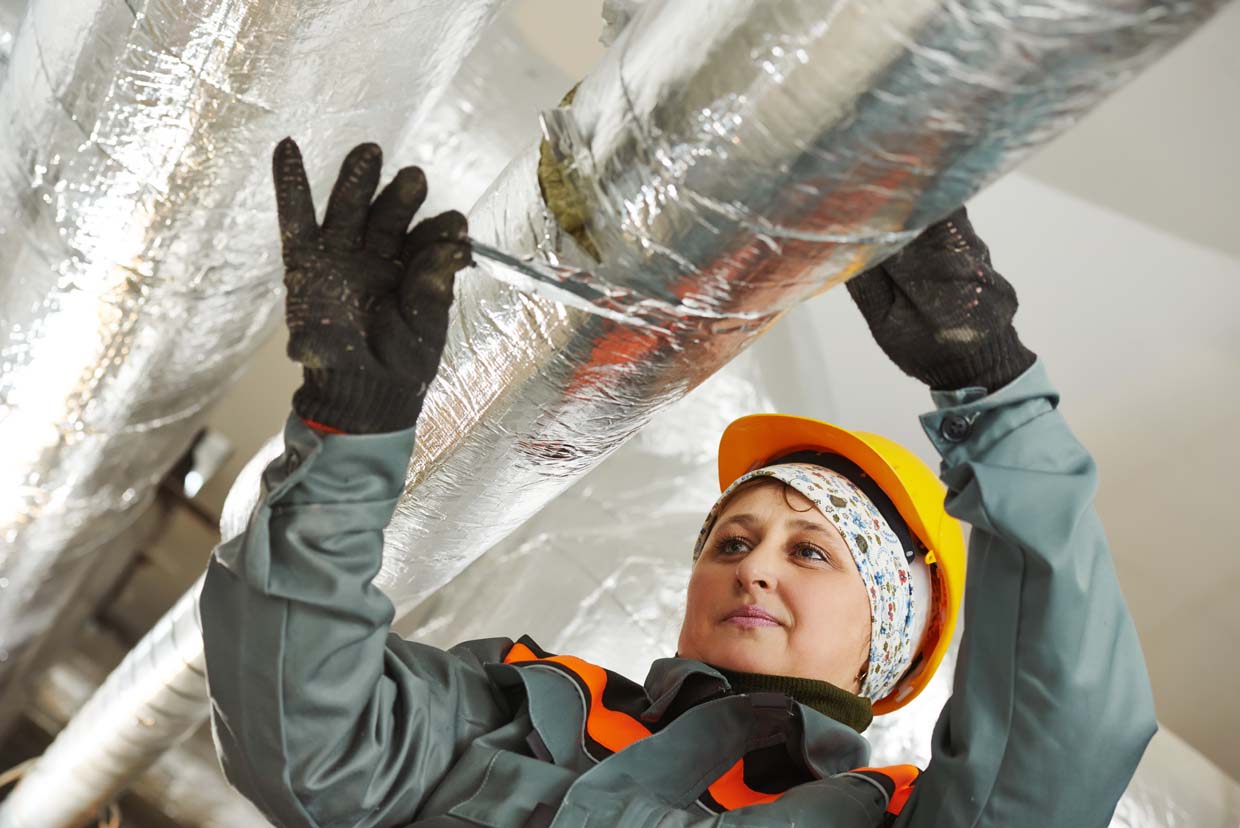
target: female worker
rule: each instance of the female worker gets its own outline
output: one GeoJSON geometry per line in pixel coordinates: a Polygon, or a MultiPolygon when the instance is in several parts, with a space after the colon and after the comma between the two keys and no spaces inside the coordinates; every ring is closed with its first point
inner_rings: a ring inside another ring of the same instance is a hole
{"type": "Polygon", "coordinates": [[[643,686],[578,659],[546,653],[529,639],[474,641],[445,652],[389,635],[393,607],[371,582],[380,565],[383,531],[401,494],[421,403],[442,351],[455,272],[470,261],[465,219],[449,212],[407,229],[427,190],[420,170],[404,168],[376,198],[381,152],[365,144],[348,155],[319,225],[296,144],[284,141],[273,161],[286,271],[289,353],[305,370],[285,432],[286,451],[264,473],[262,495],[245,534],[218,547],[200,599],[216,738],[228,778],[279,826],[449,826],[627,828],[730,826],[1105,826],[1155,727],[1148,678],[1092,502],[1095,467],[1056,409],[1058,395],[1011,325],[1017,301],[962,211],[933,226],[901,253],[847,284],[879,343],[899,368],[930,385],[937,410],[921,420],[943,461],[944,490],[910,453],[882,438],[802,418],[764,415],[740,419],[725,431],[718,460],[723,494],[705,520],[696,548],[677,657],[656,659],[643,686]],[[870,717],[903,705],[927,683],[949,641],[964,580],[961,530],[947,512],[973,525],[963,639],[952,696],[937,724],[929,767],[867,768],[870,717]]]}

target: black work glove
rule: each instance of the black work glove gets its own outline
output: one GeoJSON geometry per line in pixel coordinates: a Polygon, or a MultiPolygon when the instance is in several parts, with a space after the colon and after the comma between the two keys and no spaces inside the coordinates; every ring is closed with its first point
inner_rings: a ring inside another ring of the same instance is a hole
{"type": "Polygon", "coordinates": [[[963,207],[929,228],[899,252],[847,282],[848,291],[863,314],[876,341],[900,370],[937,390],[955,390],[967,387],[982,387],[993,392],[1017,377],[1033,364],[1037,356],[1021,343],[1011,322],[1019,304],[1013,287],[993,269],[987,247],[976,235],[963,207]]]}
{"type": "Polygon", "coordinates": [[[303,384],[292,398],[294,411],[310,424],[355,434],[392,432],[415,425],[428,385],[435,376],[446,337],[455,273],[471,263],[466,218],[453,210],[406,228],[426,197],[425,175],[416,167],[404,167],[372,202],[380,177],[382,154],[377,144],[361,144],[348,153],[332,192],[321,227],[316,221],[314,207],[299,148],[291,138],[275,147],[273,167],[284,262],[289,357],[303,365],[303,384]]]}

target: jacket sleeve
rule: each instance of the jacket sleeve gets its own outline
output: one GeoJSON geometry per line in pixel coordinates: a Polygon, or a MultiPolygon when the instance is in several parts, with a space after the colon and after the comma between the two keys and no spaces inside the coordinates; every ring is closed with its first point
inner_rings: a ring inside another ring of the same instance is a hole
{"type": "Polygon", "coordinates": [[[402,640],[388,633],[394,606],[372,583],[381,563],[383,534],[401,494],[414,441],[413,430],[377,435],[322,435],[291,416],[285,428],[285,453],[265,469],[260,499],[243,534],[216,548],[199,598],[214,732],[227,778],[278,826],[379,828],[410,823],[421,802],[473,738],[502,724],[511,717],[481,667],[485,659],[502,657],[504,641],[481,642],[448,652],[402,640]]]}
{"type": "Polygon", "coordinates": [[[896,824],[907,828],[1070,825],[1078,828],[1105,827],[1156,728],[1151,688],[1134,627],[1119,587],[1103,530],[1093,506],[1097,475],[1092,457],[1075,438],[1057,408],[1058,398],[1040,361],[1019,378],[987,397],[981,388],[934,394],[938,410],[922,417],[923,426],[943,458],[942,477],[948,488],[947,512],[971,525],[963,634],[952,694],[935,727],[931,761],[896,824]]]}

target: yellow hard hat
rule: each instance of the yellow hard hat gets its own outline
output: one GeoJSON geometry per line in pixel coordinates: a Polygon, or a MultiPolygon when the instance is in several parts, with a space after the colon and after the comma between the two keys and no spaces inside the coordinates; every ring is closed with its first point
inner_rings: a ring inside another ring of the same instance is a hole
{"type": "Polygon", "coordinates": [[[886,494],[913,536],[925,547],[934,603],[929,611],[927,629],[908,669],[890,692],[872,705],[876,715],[891,712],[909,703],[925,688],[940,664],[951,641],[964,590],[966,559],[964,539],[960,523],[946,513],[944,508],[945,488],[933,471],[908,449],[880,435],[844,429],[816,419],[782,414],[754,414],[737,419],[726,428],[720,442],[718,462],[721,491],[745,473],[797,452],[812,451],[841,455],[861,469],[886,494]]]}

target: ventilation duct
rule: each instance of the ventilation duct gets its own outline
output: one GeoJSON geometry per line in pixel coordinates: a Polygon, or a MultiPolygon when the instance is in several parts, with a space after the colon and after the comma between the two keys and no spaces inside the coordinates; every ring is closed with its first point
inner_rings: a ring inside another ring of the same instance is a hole
{"type": "MultiPolygon", "coordinates": [[[[184,828],[266,828],[270,824],[257,809],[230,787],[222,774],[209,734],[201,732],[169,749],[143,774],[133,780],[131,791],[162,814],[184,828]]],[[[85,648],[101,644],[92,637],[70,657],[59,662],[45,672],[34,696],[32,718],[49,732],[54,732],[66,724],[99,687],[97,667],[85,648]]],[[[95,733],[95,738],[103,738],[107,734],[95,733]]]]}
{"type": "MultiPolygon", "coordinates": [[[[120,793],[149,766],[156,783],[180,762],[160,760],[177,752],[176,746],[207,719],[208,707],[203,671],[201,631],[193,607],[198,583],[160,620],[94,694],[0,807],[0,826],[70,826],[120,793]]],[[[571,84],[558,70],[533,58],[506,20],[499,20],[485,33],[439,102],[416,130],[412,129],[396,155],[425,164],[432,187],[425,209],[429,213],[474,200],[499,173],[517,148],[513,142],[540,108],[553,105],[571,84]],[[435,186],[435,182],[453,182],[450,194],[435,186]]],[[[221,536],[227,540],[243,531],[263,467],[283,448],[278,438],[269,442],[241,471],[222,509],[221,536]]],[[[201,810],[181,799],[172,814],[201,810]]],[[[205,808],[213,799],[198,797],[205,808]]],[[[143,784],[144,792],[159,785],[143,784]]],[[[235,814],[230,805],[222,813],[235,814]]]]}
{"type": "Polygon", "coordinates": [[[364,139],[395,143],[402,126],[430,106],[500,0],[372,0],[362,3],[249,0],[130,2],[123,0],[35,0],[25,17],[0,94],[0,276],[0,730],[14,713],[14,686],[46,662],[40,645],[91,569],[97,549],[123,532],[150,501],[156,484],[201,427],[204,410],[232,380],[271,328],[281,289],[270,175],[269,148],[289,131],[301,138],[321,191],[329,183],[342,148],[364,139]]]}

